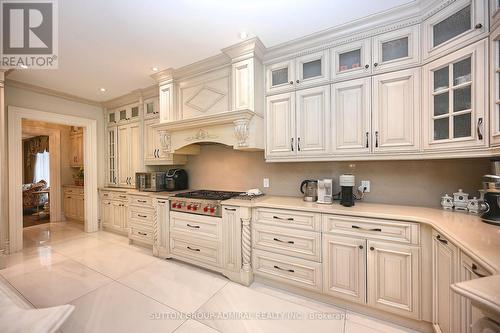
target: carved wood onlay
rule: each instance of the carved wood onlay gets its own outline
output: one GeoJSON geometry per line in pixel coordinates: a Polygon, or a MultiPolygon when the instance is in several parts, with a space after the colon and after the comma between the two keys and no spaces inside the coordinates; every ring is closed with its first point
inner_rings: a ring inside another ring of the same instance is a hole
{"type": "Polygon", "coordinates": [[[171,153],[171,135],[165,130],[160,130],[159,129],[158,134],[160,137],[160,142],[162,149],[163,152],[167,153],[171,153]]]}
{"type": "Polygon", "coordinates": [[[247,147],[249,144],[247,140],[248,140],[249,136],[249,120],[247,119],[240,119],[234,121],[234,130],[237,141],[238,147],[247,147]]]}
{"type": "Polygon", "coordinates": [[[251,269],[251,230],[250,226],[251,218],[241,218],[242,226],[242,267],[243,271],[249,272],[251,269]]]}
{"type": "Polygon", "coordinates": [[[218,137],[217,135],[213,135],[208,132],[208,131],[203,129],[199,129],[194,136],[188,137],[184,140],[188,142],[195,141],[202,141],[214,139],[217,139],[218,137]]]}

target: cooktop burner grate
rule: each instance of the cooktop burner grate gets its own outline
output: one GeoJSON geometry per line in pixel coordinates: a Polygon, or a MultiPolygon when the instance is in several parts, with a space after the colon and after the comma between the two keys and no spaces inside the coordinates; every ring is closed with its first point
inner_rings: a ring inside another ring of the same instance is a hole
{"type": "Polygon", "coordinates": [[[190,198],[196,199],[217,200],[227,200],[234,197],[239,196],[242,192],[219,191],[207,190],[198,190],[196,191],[184,192],[176,194],[175,197],[190,198]]]}

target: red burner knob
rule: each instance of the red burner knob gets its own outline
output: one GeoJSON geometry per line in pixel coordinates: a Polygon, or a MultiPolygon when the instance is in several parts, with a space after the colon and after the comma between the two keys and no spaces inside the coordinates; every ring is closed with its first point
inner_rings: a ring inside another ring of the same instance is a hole
{"type": "Polygon", "coordinates": [[[177,204],[176,203],[172,203],[172,208],[177,208],[177,204]]]}
{"type": "Polygon", "coordinates": [[[196,211],[198,208],[199,207],[195,205],[192,207],[193,211],[196,211]]]}
{"type": "Polygon", "coordinates": [[[208,212],[208,207],[204,207],[203,210],[204,212],[208,212]]]}
{"type": "Polygon", "coordinates": [[[191,210],[192,206],[190,203],[187,207],[188,210],[191,210]]]}
{"type": "Polygon", "coordinates": [[[215,208],[213,207],[210,208],[210,213],[214,213],[215,212],[215,208]]]}

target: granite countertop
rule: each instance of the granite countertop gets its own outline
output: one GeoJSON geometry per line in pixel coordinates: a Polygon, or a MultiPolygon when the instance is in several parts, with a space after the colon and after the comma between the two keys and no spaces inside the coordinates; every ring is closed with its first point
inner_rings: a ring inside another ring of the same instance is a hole
{"type": "Polygon", "coordinates": [[[421,207],[379,204],[358,202],[352,207],[343,207],[339,203],[329,204],[321,204],[305,202],[299,197],[271,196],[265,196],[250,200],[232,199],[224,201],[224,205],[230,205],[250,207],[261,207],[297,210],[353,216],[379,218],[424,223],[428,224],[458,246],[474,259],[482,263],[493,273],[500,273],[500,227],[484,223],[478,216],[465,213],[448,211],[438,209],[421,207]]]}

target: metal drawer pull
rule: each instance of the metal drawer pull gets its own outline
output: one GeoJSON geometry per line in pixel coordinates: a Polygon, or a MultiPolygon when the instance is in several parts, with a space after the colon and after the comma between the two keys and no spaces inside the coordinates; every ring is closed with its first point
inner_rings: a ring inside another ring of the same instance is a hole
{"type": "Polygon", "coordinates": [[[295,271],[291,269],[284,269],[276,265],[274,265],[274,268],[279,270],[286,271],[292,273],[296,272],[295,271]]]}
{"type": "Polygon", "coordinates": [[[291,150],[293,153],[294,149],[294,138],[291,138],[291,150]]]}
{"type": "Polygon", "coordinates": [[[138,234],[143,236],[147,236],[147,234],[142,232],[138,232],[138,234]]]}
{"type": "Polygon", "coordinates": [[[145,203],[148,201],[144,200],[136,200],[141,203],[145,203]]]}
{"type": "Polygon", "coordinates": [[[138,217],[145,218],[147,218],[147,216],[145,215],[138,214],[138,217]]]}
{"type": "Polygon", "coordinates": [[[200,249],[192,248],[189,246],[187,246],[187,250],[188,249],[192,251],[200,252],[201,250],[200,249]]]}
{"type": "Polygon", "coordinates": [[[233,208],[229,208],[225,207],[225,210],[228,211],[235,211],[238,209],[233,208]]]}
{"type": "Polygon", "coordinates": [[[273,219],[284,220],[291,221],[295,220],[292,218],[282,218],[277,216],[273,216],[273,219]]]}
{"type": "Polygon", "coordinates": [[[273,240],[279,242],[283,243],[294,244],[294,241],[284,241],[277,238],[273,238],[273,240]]]}
{"type": "Polygon", "coordinates": [[[165,201],[158,201],[158,203],[166,204],[165,203],[167,202],[165,201]]]}
{"type": "Polygon", "coordinates": [[[118,197],[123,198],[124,198],[124,199],[128,197],[121,195],[118,197]]]}
{"type": "Polygon", "coordinates": [[[200,228],[200,226],[194,225],[192,225],[188,223],[187,226],[191,228],[198,229],[200,228]]]}
{"type": "Polygon", "coordinates": [[[364,228],[354,225],[352,225],[352,228],[362,230],[369,231],[373,231],[380,232],[383,230],[380,228],[376,228],[368,229],[364,228]]]}
{"type": "Polygon", "coordinates": [[[442,239],[440,235],[437,235],[436,238],[437,240],[445,244],[448,244],[448,241],[444,239],[442,239]]]}
{"type": "Polygon", "coordinates": [[[477,130],[478,138],[479,140],[483,140],[482,126],[483,122],[483,118],[479,118],[478,121],[477,126],[477,130]]]}
{"type": "Polygon", "coordinates": [[[478,273],[477,270],[478,269],[477,265],[473,263],[471,269],[472,267],[472,271],[479,277],[486,277],[486,275],[484,274],[478,273]]]}

